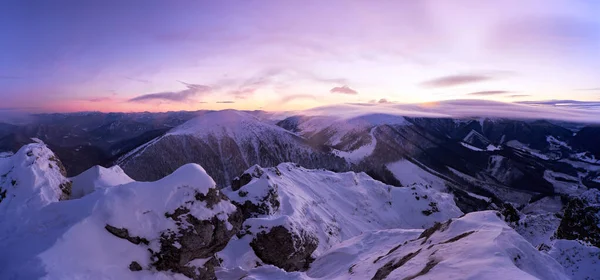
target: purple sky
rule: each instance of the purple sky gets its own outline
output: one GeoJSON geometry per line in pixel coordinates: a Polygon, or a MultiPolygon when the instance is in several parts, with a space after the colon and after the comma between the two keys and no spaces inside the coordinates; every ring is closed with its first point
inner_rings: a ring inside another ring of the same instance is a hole
{"type": "Polygon", "coordinates": [[[552,100],[569,100],[600,101],[600,2],[580,0],[433,1],[110,1],[6,1],[0,5],[0,111],[74,111],[89,110],[112,111],[152,111],[236,108],[243,109],[290,110],[348,102],[357,103],[383,99],[393,102],[411,103],[453,99],[485,99],[509,102],[552,100]]]}

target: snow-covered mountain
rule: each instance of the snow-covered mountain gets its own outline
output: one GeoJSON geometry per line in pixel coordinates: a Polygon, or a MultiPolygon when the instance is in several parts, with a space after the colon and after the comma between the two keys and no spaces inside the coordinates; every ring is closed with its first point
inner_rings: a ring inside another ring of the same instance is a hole
{"type": "MultiPolygon", "coordinates": [[[[483,211],[464,215],[455,203],[455,196],[430,185],[432,178],[423,175],[412,177],[412,186],[398,187],[384,184],[363,173],[337,173],[324,170],[303,168],[294,163],[284,163],[268,168],[253,166],[234,179],[230,187],[221,190],[203,168],[196,164],[185,165],[156,182],[137,182],[126,176],[118,166],[107,169],[95,167],[69,180],[61,172],[60,162],[43,143],[25,145],[16,155],[0,158],[0,166],[6,174],[2,180],[3,198],[0,202],[0,237],[0,279],[7,279],[310,279],[412,279],[416,278],[483,279],[509,278],[518,279],[594,279],[596,248],[583,245],[584,240],[571,230],[564,230],[574,241],[553,238],[553,242],[538,249],[519,233],[520,219],[513,216],[540,214],[565,208],[560,202],[535,204],[521,210],[483,211]]],[[[571,219],[561,221],[559,229],[589,229],[589,225],[570,223],[598,203],[598,192],[590,191],[580,197],[582,203],[570,202],[562,215],[571,219]]],[[[564,238],[558,229],[556,238],[564,238]]]]}
{"type": "Polygon", "coordinates": [[[341,158],[334,155],[322,146],[312,146],[304,139],[280,127],[261,121],[254,115],[244,112],[232,110],[226,110],[215,112],[210,112],[195,118],[171,130],[165,135],[153,140],[122,157],[117,162],[129,176],[138,180],[155,180],[170,173],[180,166],[187,163],[200,163],[214,179],[220,187],[228,186],[235,177],[254,164],[265,166],[274,166],[282,162],[295,162],[307,167],[324,168],[335,170],[348,170],[347,163],[341,158]]]}

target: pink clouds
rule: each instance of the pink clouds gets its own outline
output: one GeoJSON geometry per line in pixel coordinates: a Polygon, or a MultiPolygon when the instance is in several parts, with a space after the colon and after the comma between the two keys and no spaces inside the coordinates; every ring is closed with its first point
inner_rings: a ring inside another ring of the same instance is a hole
{"type": "Polygon", "coordinates": [[[346,85],[339,87],[335,87],[330,90],[330,93],[338,93],[340,94],[355,95],[359,93],[355,90],[346,85]]]}

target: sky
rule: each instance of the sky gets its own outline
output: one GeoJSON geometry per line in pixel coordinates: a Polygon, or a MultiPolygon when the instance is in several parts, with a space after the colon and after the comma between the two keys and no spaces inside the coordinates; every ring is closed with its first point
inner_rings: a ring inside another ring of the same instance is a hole
{"type": "Polygon", "coordinates": [[[341,103],[416,103],[458,99],[479,99],[530,104],[555,105],[560,100],[576,100],[580,104],[600,104],[600,1],[584,0],[518,0],[490,1],[469,0],[443,1],[430,0],[414,1],[312,1],[229,1],[19,1],[5,0],[0,3],[0,111],[55,112],[94,111],[112,112],[226,109],[296,110],[341,103]]]}

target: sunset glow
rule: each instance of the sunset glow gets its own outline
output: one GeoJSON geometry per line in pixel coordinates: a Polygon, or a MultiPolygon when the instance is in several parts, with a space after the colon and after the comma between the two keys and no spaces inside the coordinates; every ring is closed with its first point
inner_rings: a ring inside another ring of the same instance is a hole
{"type": "Polygon", "coordinates": [[[600,3],[595,1],[526,0],[492,1],[461,0],[457,1],[166,1],[99,1],[95,3],[67,1],[32,3],[25,1],[7,1],[0,9],[0,109],[32,112],[113,111],[156,111],[208,109],[295,110],[330,104],[378,102],[383,99],[389,102],[414,103],[454,99],[483,99],[507,102],[562,99],[596,101],[600,100],[600,3]]]}

